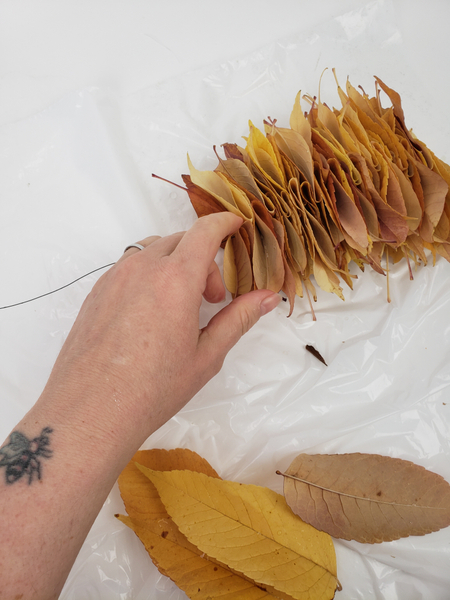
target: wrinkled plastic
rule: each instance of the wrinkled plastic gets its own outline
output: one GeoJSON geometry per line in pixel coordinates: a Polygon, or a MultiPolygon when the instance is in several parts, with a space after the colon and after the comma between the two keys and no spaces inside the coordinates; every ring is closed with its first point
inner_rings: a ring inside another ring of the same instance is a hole
{"type": "MultiPolygon", "coordinates": [[[[398,31],[391,2],[375,0],[312,31],[304,31],[245,56],[173,79],[123,99],[104,89],[77,91],[38,115],[0,129],[1,144],[11,149],[3,162],[0,184],[10,200],[2,231],[4,249],[0,269],[4,305],[56,288],[99,266],[115,260],[128,243],[154,233],[162,235],[187,228],[196,219],[185,192],[151,177],[152,172],[179,183],[181,173],[187,172],[186,152],[199,169],[213,168],[217,162],[211,147],[226,142],[238,142],[247,132],[248,118],[259,126],[268,115],[286,126],[297,90],[316,95],[322,69],[334,66],[342,84],[349,74],[352,83],[371,91],[373,73],[402,94],[407,124],[443,159],[449,161],[449,126],[421,110],[426,95],[398,31]]],[[[274,472],[285,469],[298,453],[372,452],[410,460],[450,479],[450,334],[450,264],[439,258],[436,265],[417,268],[412,282],[405,262],[393,267],[390,275],[391,303],[386,301],[386,278],[367,269],[345,293],[345,302],[319,291],[314,323],[307,301],[298,299],[290,319],[286,302],[264,318],[231,350],[220,373],[177,415],[146,441],[144,448],[190,448],[206,458],[224,479],[267,486],[282,493],[282,479],[274,472]],[[326,358],[327,368],[304,349],[310,343],[326,358]]],[[[1,433],[4,438],[41,389],[83,299],[98,275],[93,275],[55,295],[0,313],[2,343],[0,373],[3,392],[1,433]]],[[[336,541],[339,579],[344,589],[335,597],[344,600],[448,600],[450,585],[448,528],[429,535],[375,545],[336,541]]],[[[88,536],[61,595],[62,599],[181,600],[186,597],[172,582],[158,573],[136,536],[113,517],[124,509],[116,485],[88,536]]],[[[338,104],[334,80],[330,71],[323,76],[320,96],[330,104],[338,104]]],[[[203,324],[221,307],[204,304],[201,315],[203,324]]]]}

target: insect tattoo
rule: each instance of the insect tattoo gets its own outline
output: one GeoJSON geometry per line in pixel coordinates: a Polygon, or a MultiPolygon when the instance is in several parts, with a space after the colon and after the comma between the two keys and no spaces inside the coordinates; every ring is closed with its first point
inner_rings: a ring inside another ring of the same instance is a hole
{"type": "Polygon", "coordinates": [[[5,474],[5,479],[7,484],[13,484],[24,476],[28,476],[28,484],[32,483],[35,477],[41,481],[41,460],[51,458],[53,451],[49,449],[50,439],[49,435],[54,431],[50,428],[45,426],[42,430],[40,435],[30,440],[24,435],[17,431],[11,433],[9,441],[4,447],[0,449],[0,467],[6,467],[5,474]]]}

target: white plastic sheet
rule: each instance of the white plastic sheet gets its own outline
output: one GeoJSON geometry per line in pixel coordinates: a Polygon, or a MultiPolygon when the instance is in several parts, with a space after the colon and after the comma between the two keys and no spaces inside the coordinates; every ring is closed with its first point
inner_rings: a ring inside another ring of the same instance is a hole
{"type": "MultiPolygon", "coordinates": [[[[317,94],[320,74],[325,67],[335,67],[342,84],[349,74],[352,83],[371,91],[374,73],[402,94],[407,124],[442,158],[450,163],[449,126],[437,113],[438,99],[429,111],[430,91],[422,85],[439,76],[438,66],[429,62],[427,72],[415,68],[412,47],[402,39],[393,2],[374,0],[311,31],[302,31],[247,55],[166,81],[123,98],[101,87],[73,92],[40,114],[0,128],[0,144],[6,149],[0,169],[1,195],[9,200],[2,216],[2,304],[8,304],[53,289],[98,266],[115,260],[127,243],[153,233],[163,235],[188,227],[196,218],[185,193],[151,177],[152,172],[180,183],[180,174],[187,172],[186,151],[199,169],[216,166],[212,145],[240,141],[250,119],[258,126],[267,115],[286,125],[297,90],[317,94]]],[[[440,258],[435,266],[420,267],[411,282],[406,264],[395,265],[390,276],[392,303],[386,301],[386,279],[370,270],[359,274],[353,290],[345,290],[346,301],[319,292],[314,323],[306,300],[298,299],[291,318],[285,303],[263,319],[231,351],[222,370],[189,404],[147,441],[144,447],[190,448],[206,458],[223,478],[263,485],[282,492],[282,480],[274,471],[284,469],[299,452],[322,453],[372,452],[411,460],[450,479],[450,378],[449,353],[450,265],[440,258]],[[327,368],[304,350],[305,344],[313,344],[327,360],[327,368]]],[[[1,432],[3,439],[39,393],[81,303],[98,276],[94,275],[52,296],[0,313],[2,410],[1,432]]],[[[344,589],[335,596],[343,600],[448,600],[450,585],[449,530],[374,546],[336,541],[338,575],[344,589]]],[[[186,596],[154,568],[136,536],[112,516],[124,510],[115,486],[91,530],[64,588],[62,598],[182,600],[186,596]]],[[[329,103],[339,104],[331,71],[322,78],[321,97],[329,103]]],[[[201,319],[205,323],[218,307],[203,305],[201,319]]]]}

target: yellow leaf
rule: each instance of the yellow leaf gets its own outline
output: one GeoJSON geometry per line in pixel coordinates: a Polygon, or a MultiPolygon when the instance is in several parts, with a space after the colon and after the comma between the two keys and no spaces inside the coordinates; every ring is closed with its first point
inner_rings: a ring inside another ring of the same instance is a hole
{"type": "Polygon", "coordinates": [[[292,224],[286,216],[283,216],[283,222],[287,237],[287,242],[288,248],[297,272],[305,272],[307,265],[307,257],[304,243],[292,224]]]}
{"type": "Polygon", "coordinates": [[[318,254],[313,258],[313,271],[316,281],[320,288],[327,292],[335,293],[341,300],[345,300],[342,289],[339,285],[339,279],[323,262],[318,254]]]}
{"type": "Polygon", "coordinates": [[[275,292],[279,292],[282,288],[285,277],[283,259],[279,245],[275,235],[259,216],[255,213],[256,221],[256,225],[254,233],[253,268],[255,283],[257,289],[269,289],[275,292]]]}
{"type": "Polygon", "coordinates": [[[314,170],[313,168],[311,152],[307,143],[303,137],[296,130],[281,128],[276,128],[275,139],[278,146],[289,158],[296,166],[305,177],[310,184],[312,189],[314,189],[314,170]]]}
{"type": "Polygon", "coordinates": [[[232,195],[234,203],[244,216],[245,219],[252,221],[253,219],[253,212],[250,201],[246,193],[237,186],[229,179],[222,173],[218,173],[218,175],[229,189],[232,195]]]}
{"type": "Polygon", "coordinates": [[[209,600],[213,598],[219,600],[275,600],[275,596],[254,582],[237,573],[233,573],[227,566],[212,561],[182,534],[167,512],[154,485],[139,469],[136,464],[159,470],[169,470],[175,468],[202,472],[218,478],[217,474],[207,461],[192,451],[185,449],[165,450],[155,449],[137,452],[119,477],[119,486],[128,516],[116,515],[119,520],[133,530],[144,545],[152,560],[160,572],[169,577],[193,600],[209,600]]]}
{"type": "Polygon", "coordinates": [[[301,92],[299,91],[296,96],[292,111],[290,117],[290,125],[291,129],[299,133],[303,137],[307,144],[312,153],[311,131],[311,127],[309,122],[306,118],[303,112],[300,101],[301,96],[301,92]]]}
{"type": "Polygon", "coordinates": [[[227,210],[235,214],[245,220],[249,218],[240,209],[237,205],[230,188],[227,183],[220,177],[218,173],[211,171],[200,171],[195,168],[188,155],[188,164],[192,182],[210,194],[227,210]]]}
{"type": "Polygon", "coordinates": [[[132,529],[138,536],[152,557],[161,557],[156,564],[161,573],[170,577],[192,600],[209,600],[213,598],[219,600],[275,600],[276,597],[253,582],[208,559],[192,544],[185,548],[180,543],[179,537],[183,537],[188,545],[187,539],[178,532],[172,521],[172,527],[154,522],[141,522],[125,516],[119,516],[119,520],[132,529]]]}
{"type": "Polygon", "coordinates": [[[246,150],[254,163],[272,183],[283,186],[284,180],[283,172],[280,168],[275,152],[271,144],[266,138],[263,133],[250,122],[250,134],[247,140],[246,150]]]}
{"type": "Polygon", "coordinates": [[[141,467],[142,471],[156,487],[167,510],[179,528],[193,544],[208,555],[253,579],[290,595],[297,600],[332,599],[337,586],[335,553],[333,543],[329,536],[319,532],[296,517],[289,508],[282,496],[266,488],[215,479],[202,474],[185,471],[158,472],[141,467]]]}
{"type": "Polygon", "coordinates": [[[234,297],[244,294],[252,290],[253,284],[253,277],[251,261],[244,242],[239,231],[227,239],[224,251],[224,279],[226,287],[234,297]]]}
{"type": "Polygon", "coordinates": [[[128,515],[139,520],[154,519],[168,519],[168,514],[160,500],[155,487],[141,472],[136,465],[137,463],[152,469],[164,471],[172,469],[188,469],[202,472],[210,476],[219,477],[215,470],[211,467],[207,461],[194,452],[184,449],[165,450],[160,449],[138,451],[118,478],[120,493],[128,515]]]}

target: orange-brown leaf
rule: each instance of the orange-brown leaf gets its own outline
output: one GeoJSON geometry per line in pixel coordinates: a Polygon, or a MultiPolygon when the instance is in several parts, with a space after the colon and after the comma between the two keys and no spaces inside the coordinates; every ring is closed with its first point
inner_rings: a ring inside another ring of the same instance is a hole
{"type": "Polygon", "coordinates": [[[192,183],[189,175],[182,175],[182,178],[186,186],[191,203],[196,213],[199,218],[214,213],[221,212],[225,212],[226,209],[210,194],[198,186],[192,183]]]}

